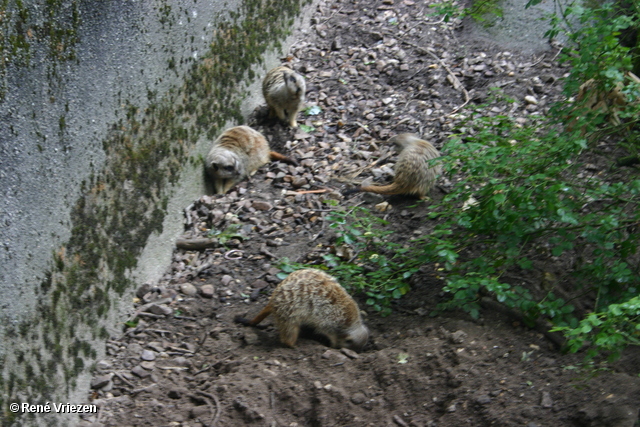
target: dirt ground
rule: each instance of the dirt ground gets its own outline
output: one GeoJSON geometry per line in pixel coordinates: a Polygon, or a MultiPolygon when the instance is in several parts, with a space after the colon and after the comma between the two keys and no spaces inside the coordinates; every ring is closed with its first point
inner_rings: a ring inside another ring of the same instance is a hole
{"type": "MultiPolygon", "coordinates": [[[[291,66],[307,78],[307,105],[320,107],[298,116],[303,127],[296,130],[264,121],[259,110],[249,122],[268,137],[274,149],[298,159],[298,167],[273,162],[226,195],[204,195],[185,209],[185,239],[211,237],[211,230],[232,230],[200,250],[175,249],[173,262],[160,282],[141,284],[131,309],[130,326],[107,342],[108,357],[97,364],[88,400],[99,405],[99,413],[80,421],[81,426],[455,426],[586,426],[637,427],[640,403],[639,354],[634,348],[609,370],[596,373],[576,369],[583,355],[563,355],[545,334],[527,328],[500,310],[485,309],[477,321],[458,311],[435,317],[428,316],[444,296],[434,266],[426,266],[411,279],[412,291],[394,304],[391,316],[383,317],[367,308],[361,295],[355,295],[372,335],[361,354],[326,347],[319,337],[303,336],[295,349],[282,347],[273,326],[261,329],[240,326],[233,321],[236,316],[255,316],[279,281],[278,261],[284,257],[297,262],[319,263],[336,239],[324,218],[332,210],[360,205],[373,209],[386,200],[392,208],[377,214],[389,221],[393,241],[405,243],[433,227],[428,218],[429,203],[408,198],[361,195],[343,198],[340,191],[362,181],[390,182],[396,152],[384,142],[396,133],[413,132],[424,136],[440,148],[469,104],[489,101],[490,87],[498,87],[517,101],[513,104],[493,103],[486,114],[512,114],[525,122],[530,115],[544,114],[550,103],[561,95],[558,80],[567,71],[555,62],[556,48],[527,57],[473,37],[465,23],[431,16],[428,0],[329,0],[319,3],[307,31],[299,32],[289,55],[291,66]]],[[[443,177],[431,197],[442,198],[448,182],[443,177]]]]}

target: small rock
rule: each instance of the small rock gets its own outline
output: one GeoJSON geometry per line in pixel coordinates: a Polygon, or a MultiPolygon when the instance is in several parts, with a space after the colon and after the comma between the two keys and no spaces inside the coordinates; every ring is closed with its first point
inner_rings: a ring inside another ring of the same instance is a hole
{"type": "Polygon", "coordinates": [[[254,289],[260,290],[268,286],[268,284],[266,281],[258,279],[259,280],[254,281],[251,286],[254,289]]]}
{"type": "Polygon", "coordinates": [[[138,288],[136,292],[136,296],[142,299],[145,295],[152,291],[153,287],[150,283],[145,283],[138,288]]]}
{"type": "Polygon", "coordinates": [[[145,361],[152,361],[156,359],[156,355],[154,351],[148,350],[143,350],[141,355],[141,359],[145,361]]]}
{"type": "Polygon", "coordinates": [[[151,375],[151,373],[143,368],[142,366],[139,365],[135,367],[130,371],[139,378],[145,378],[151,375]]]}
{"type": "Polygon", "coordinates": [[[379,212],[386,212],[391,210],[392,208],[392,206],[387,202],[385,201],[374,205],[374,209],[378,211],[379,212]]]}
{"type": "Polygon", "coordinates": [[[329,349],[327,350],[320,356],[324,359],[330,359],[330,358],[335,356],[336,354],[334,350],[329,349]]]}
{"type": "Polygon", "coordinates": [[[96,363],[96,368],[104,370],[111,369],[113,365],[111,361],[106,360],[102,360],[96,363]]]}
{"type": "Polygon", "coordinates": [[[201,286],[200,291],[202,297],[207,298],[213,298],[215,290],[214,289],[213,285],[208,284],[201,286]]]}
{"type": "Polygon", "coordinates": [[[351,400],[351,402],[357,405],[364,403],[367,399],[365,395],[363,393],[357,392],[353,394],[350,400],[351,400]]]}
{"type": "Polygon", "coordinates": [[[457,409],[457,407],[455,403],[454,403],[450,405],[446,408],[446,410],[447,412],[452,413],[456,411],[457,409]]]}
{"type": "Polygon", "coordinates": [[[476,398],[476,402],[479,404],[484,405],[491,403],[491,398],[487,395],[481,395],[476,398]]]}
{"type": "Polygon", "coordinates": [[[335,363],[343,363],[347,360],[346,356],[333,350],[329,349],[323,353],[321,357],[324,359],[330,359],[335,363]]]}
{"type": "Polygon", "coordinates": [[[193,284],[189,283],[184,283],[180,285],[180,291],[184,294],[188,296],[193,296],[197,294],[197,289],[193,284]]]}
{"type": "Polygon", "coordinates": [[[257,210],[262,211],[268,211],[272,209],[273,205],[265,201],[261,201],[257,200],[253,201],[251,207],[257,210]]]}
{"type": "Polygon", "coordinates": [[[467,337],[467,333],[461,330],[457,330],[459,331],[453,332],[450,336],[450,341],[455,344],[463,344],[467,337]]]}
{"type": "Polygon", "coordinates": [[[294,188],[298,188],[303,187],[303,186],[308,184],[308,180],[306,178],[302,177],[294,177],[292,181],[291,180],[291,184],[294,188]]]}
{"type": "Polygon", "coordinates": [[[172,314],[173,313],[173,309],[163,304],[157,305],[159,304],[151,304],[146,311],[153,314],[160,315],[168,316],[172,314]]]}
{"type": "Polygon", "coordinates": [[[540,76],[540,79],[545,83],[550,84],[555,82],[556,81],[556,77],[554,75],[548,74],[544,74],[540,76]]]}
{"type": "Polygon", "coordinates": [[[184,367],[188,367],[192,364],[191,363],[188,359],[183,356],[179,356],[174,359],[173,360],[173,361],[176,366],[184,367]]]}
{"type": "Polygon", "coordinates": [[[147,347],[151,348],[153,350],[158,353],[164,352],[165,348],[161,343],[153,341],[154,342],[151,342],[147,343],[147,347]]]}
{"type": "Polygon", "coordinates": [[[141,367],[149,371],[151,371],[155,369],[155,362],[151,361],[142,361],[140,364],[141,367]]]}
{"type": "Polygon", "coordinates": [[[221,282],[223,286],[228,286],[229,284],[233,279],[234,278],[229,275],[223,275],[221,279],[221,282]]]}
{"type": "Polygon", "coordinates": [[[546,391],[543,391],[542,394],[541,401],[540,405],[544,408],[550,408],[553,406],[553,402],[550,393],[546,391]]]}
{"type": "Polygon", "coordinates": [[[526,95],[524,99],[527,104],[536,105],[538,104],[538,100],[534,96],[530,95],[526,95]]]}
{"type": "Polygon", "coordinates": [[[167,396],[172,399],[180,399],[182,396],[184,391],[176,389],[172,389],[168,392],[167,396]]]}
{"type": "Polygon", "coordinates": [[[91,384],[90,385],[92,389],[100,389],[107,385],[111,380],[113,376],[114,375],[110,373],[110,374],[103,375],[95,377],[91,380],[91,384]]]}

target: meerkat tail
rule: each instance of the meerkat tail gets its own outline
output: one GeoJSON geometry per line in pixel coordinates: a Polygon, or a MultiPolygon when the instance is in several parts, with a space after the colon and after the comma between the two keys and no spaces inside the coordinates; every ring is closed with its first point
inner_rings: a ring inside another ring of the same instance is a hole
{"type": "Polygon", "coordinates": [[[345,196],[360,192],[368,192],[375,193],[383,195],[393,195],[406,194],[408,193],[401,188],[395,182],[388,185],[380,186],[362,186],[346,190],[342,192],[342,195],[345,196]]]}
{"type": "Polygon", "coordinates": [[[384,195],[391,195],[406,194],[398,185],[394,182],[390,184],[382,186],[362,186],[359,188],[361,192],[370,192],[379,194],[384,195]]]}
{"type": "Polygon", "coordinates": [[[270,151],[270,160],[273,161],[280,161],[297,166],[298,162],[297,161],[277,152],[273,151],[270,151]]]}
{"type": "Polygon", "coordinates": [[[256,317],[251,320],[238,316],[234,319],[236,323],[242,324],[246,326],[257,326],[263,320],[272,313],[272,305],[267,305],[256,317]]]}
{"type": "Polygon", "coordinates": [[[346,189],[341,192],[343,196],[348,196],[357,193],[361,192],[361,189],[358,187],[353,187],[355,188],[346,189]]]}

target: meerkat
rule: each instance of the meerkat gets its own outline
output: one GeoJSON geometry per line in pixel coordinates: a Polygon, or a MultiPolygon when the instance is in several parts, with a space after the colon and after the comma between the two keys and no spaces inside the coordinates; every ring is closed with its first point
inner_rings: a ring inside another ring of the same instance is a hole
{"type": "Polygon", "coordinates": [[[376,185],[364,186],[344,191],[342,194],[346,195],[357,192],[371,192],[386,195],[410,195],[424,198],[433,187],[437,177],[442,172],[442,166],[432,161],[440,156],[440,152],[430,143],[413,134],[406,133],[397,135],[388,140],[401,148],[399,156],[395,166],[395,176],[392,184],[380,186],[376,185]]]}
{"type": "Polygon", "coordinates": [[[279,153],[270,150],[269,144],[263,135],[257,131],[247,126],[239,126],[228,129],[215,140],[211,149],[206,158],[206,170],[213,181],[215,193],[224,194],[239,182],[255,173],[257,169],[272,160],[278,160],[296,165],[295,161],[279,153]]]}
{"type": "Polygon", "coordinates": [[[282,343],[290,347],[295,347],[301,327],[312,327],[314,331],[327,337],[332,347],[337,348],[347,347],[355,351],[360,351],[368,341],[369,331],[362,321],[359,309],[356,303],[335,278],[318,269],[303,269],[292,273],[275,288],[266,307],[252,320],[237,317],[235,321],[246,325],[255,326],[272,313],[282,343]]]}
{"type": "Polygon", "coordinates": [[[270,70],[265,77],[263,81],[262,88],[263,94],[269,109],[269,113],[270,117],[276,116],[281,120],[288,123],[293,128],[297,127],[296,117],[303,105],[305,100],[306,86],[304,78],[299,74],[285,66],[279,66],[270,70]]]}

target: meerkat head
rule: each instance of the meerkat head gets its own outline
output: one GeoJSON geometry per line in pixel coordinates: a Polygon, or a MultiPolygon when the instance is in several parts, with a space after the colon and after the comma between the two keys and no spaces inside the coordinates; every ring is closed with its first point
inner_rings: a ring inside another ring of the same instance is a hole
{"type": "Polygon", "coordinates": [[[339,338],[338,347],[345,347],[351,349],[355,351],[360,352],[367,343],[369,336],[369,331],[367,327],[360,322],[354,325],[346,331],[346,335],[339,338]]]}
{"type": "Polygon", "coordinates": [[[409,145],[421,139],[417,135],[409,133],[402,133],[404,134],[399,134],[389,139],[388,142],[395,144],[400,148],[404,148],[409,145]]]}
{"type": "Polygon", "coordinates": [[[297,98],[304,97],[305,93],[306,86],[303,77],[295,73],[290,73],[283,72],[283,78],[285,82],[287,88],[290,93],[295,94],[297,98]]]}
{"type": "Polygon", "coordinates": [[[235,153],[227,150],[221,150],[210,157],[209,169],[210,173],[214,178],[227,179],[241,177],[245,176],[246,174],[242,163],[235,153]]]}

